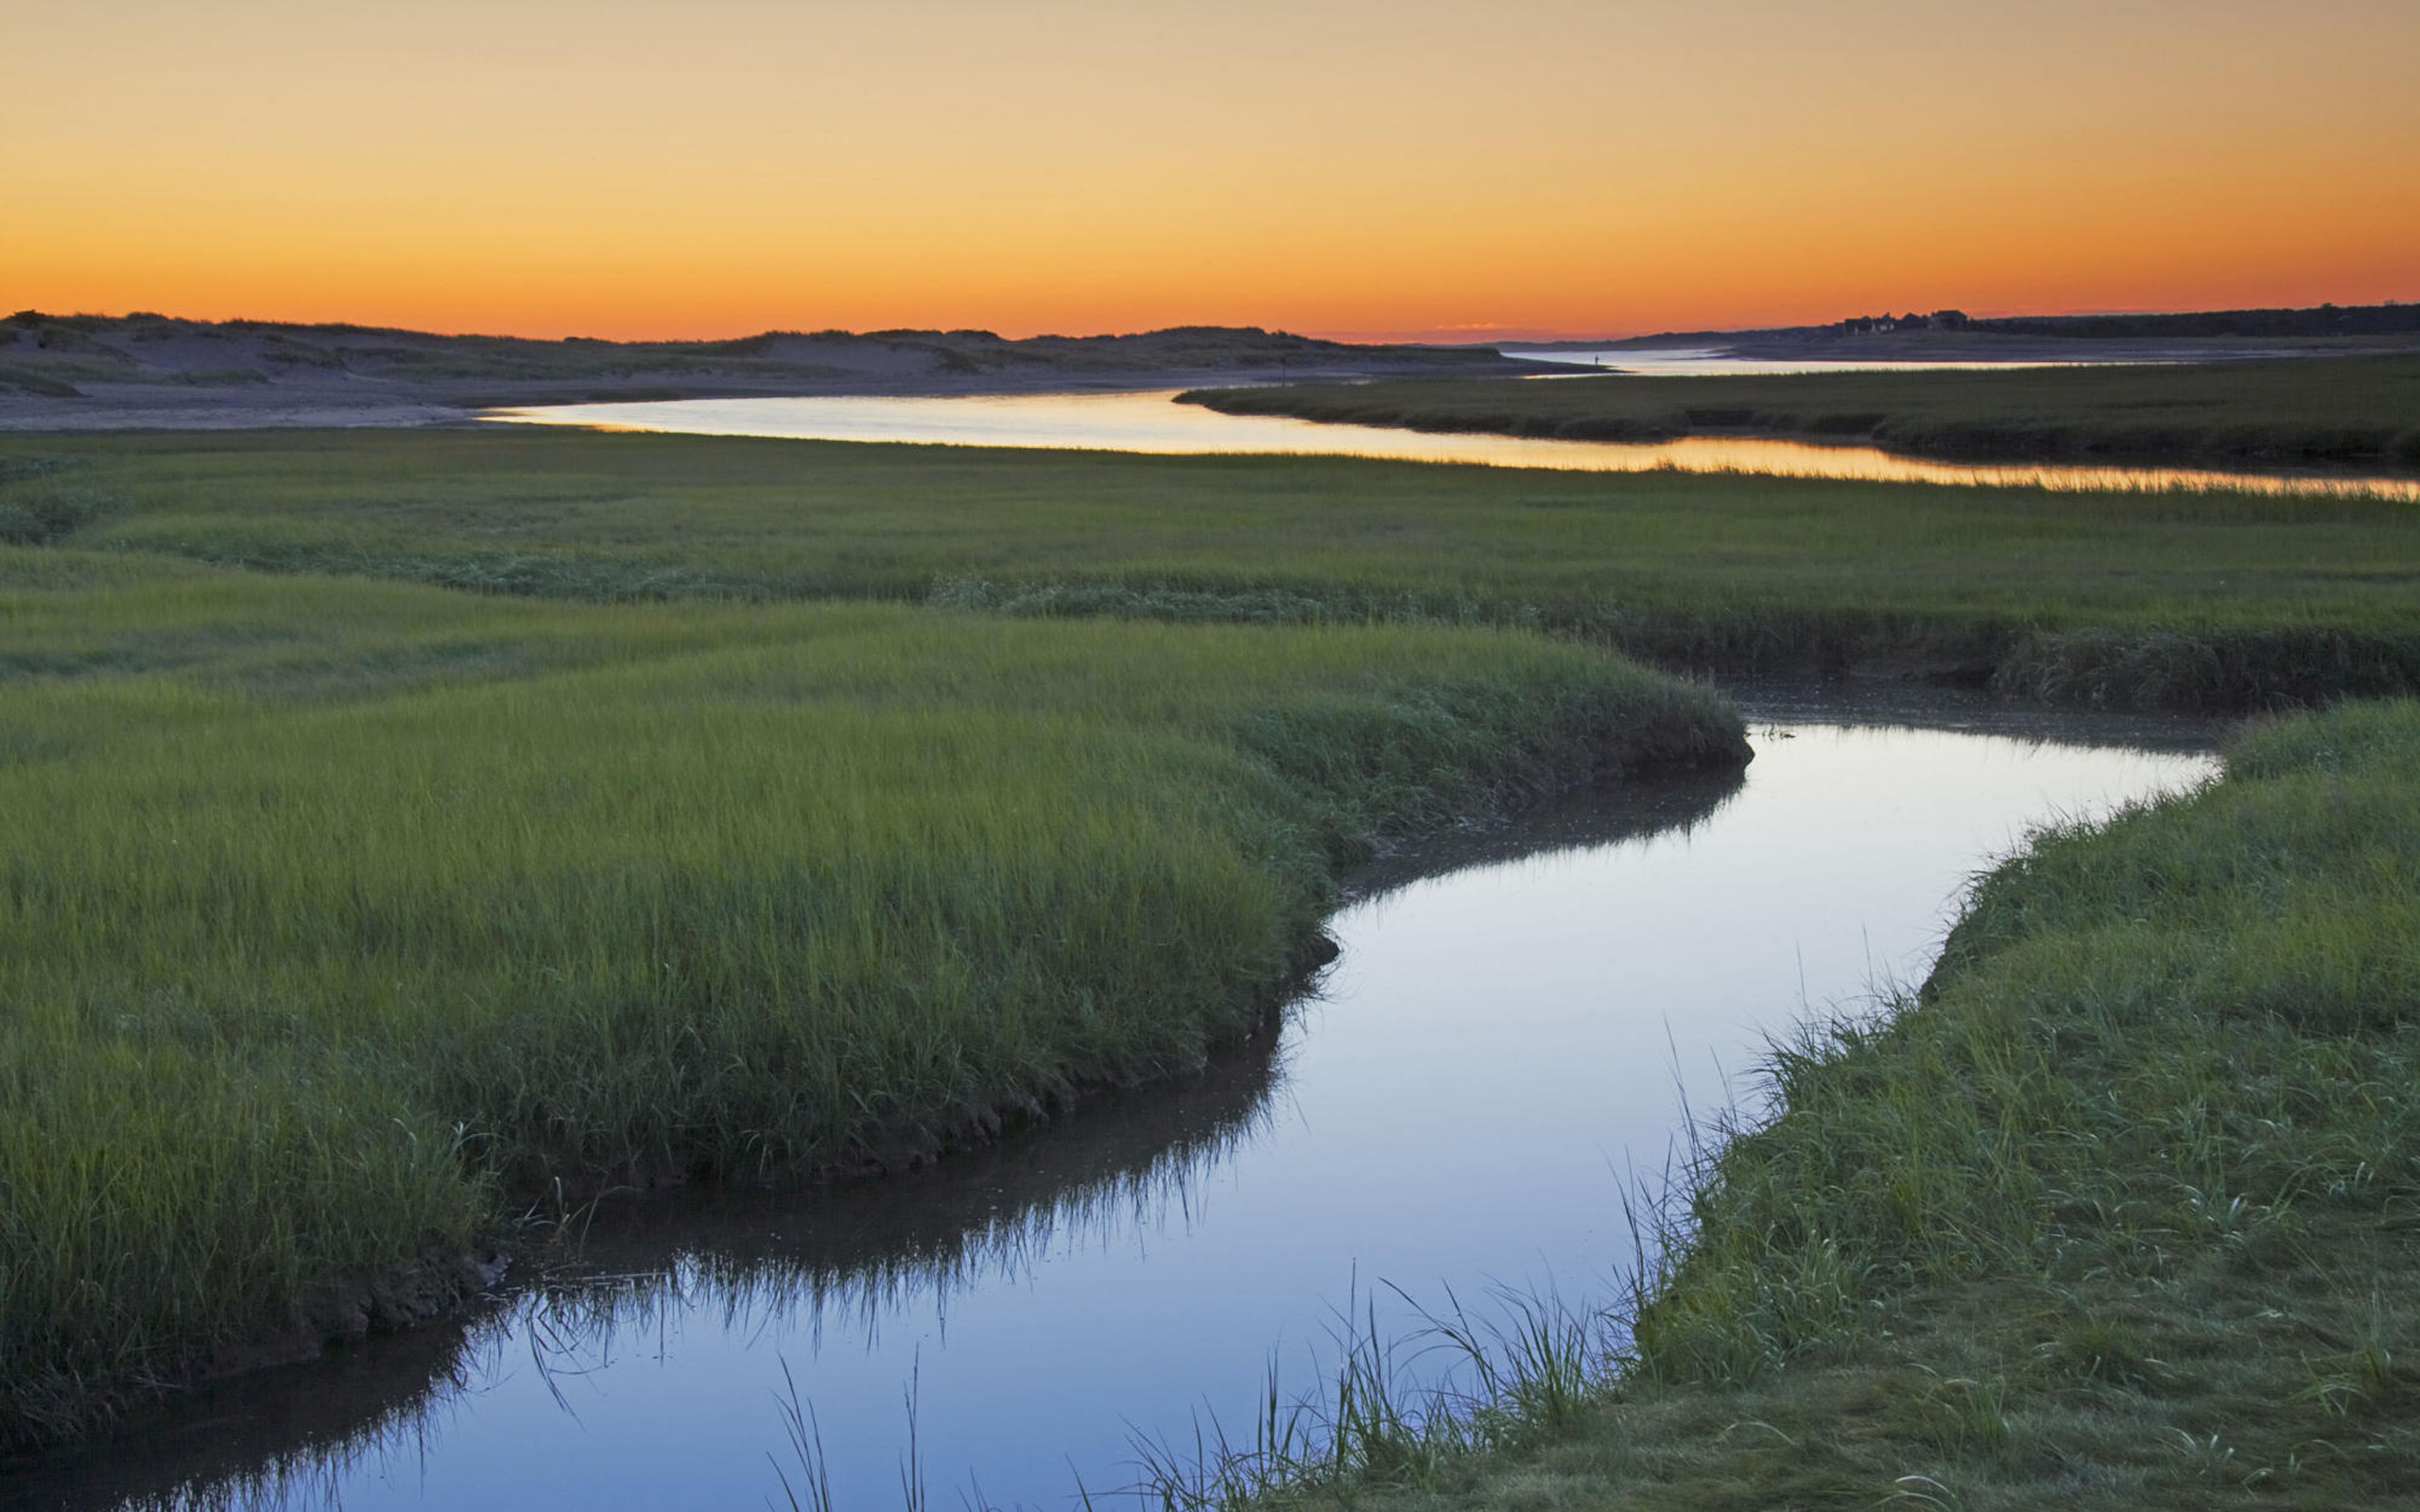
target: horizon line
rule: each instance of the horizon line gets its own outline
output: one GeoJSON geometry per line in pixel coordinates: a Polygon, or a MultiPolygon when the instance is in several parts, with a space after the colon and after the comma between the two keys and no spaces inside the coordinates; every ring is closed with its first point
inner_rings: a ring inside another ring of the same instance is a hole
{"type": "MultiPolygon", "coordinates": [[[[151,309],[57,312],[27,307],[0,318],[14,324],[30,319],[122,321],[149,318],[200,325],[247,325],[396,333],[453,339],[489,339],[554,342],[586,341],[611,345],[713,345],[780,335],[873,338],[890,335],[982,335],[1006,342],[1110,339],[1188,331],[1252,331],[1349,345],[1489,346],[1632,341],[1655,337],[1709,337],[1818,329],[1859,318],[1896,318],[1888,309],[1813,321],[1607,332],[1492,322],[1357,330],[1180,320],[1165,325],[1074,334],[1063,331],[1039,331],[1008,336],[992,328],[967,325],[887,326],[865,329],[769,325],[735,335],[595,336],[583,335],[532,335],[508,330],[450,330],[349,319],[315,319],[250,316],[206,317],[175,315],[151,309]]],[[[2392,299],[2340,305],[2333,301],[2300,304],[1961,311],[1971,320],[2089,318],[2400,308],[2420,301],[2392,299]]],[[[1960,308],[1945,305],[1936,310],[1900,313],[1932,314],[1960,308]]]]}

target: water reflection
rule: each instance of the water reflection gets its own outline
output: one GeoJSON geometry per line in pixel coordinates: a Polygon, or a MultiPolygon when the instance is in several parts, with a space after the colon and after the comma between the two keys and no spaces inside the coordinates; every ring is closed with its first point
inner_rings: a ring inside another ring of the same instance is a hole
{"type": "MultiPolygon", "coordinates": [[[[505,1395],[542,1400],[577,1425],[596,1380],[650,1350],[667,1357],[675,1337],[704,1330],[747,1349],[776,1338],[800,1342],[804,1358],[881,1356],[887,1323],[946,1317],[952,1298],[977,1285],[1011,1292],[1054,1256],[1144,1254],[1159,1237],[1190,1232],[1219,1174],[1270,1131],[1285,1101],[1283,1071],[1296,1038],[1270,1028],[1193,1076],[1143,1090],[1096,1091],[1052,1127],[894,1179],[795,1195],[705,1189],[599,1211],[581,1229],[570,1258],[481,1314],[351,1349],[325,1362],[210,1384],[132,1422],[112,1438],[0,1472],[0,1503],[65,1509],[328,1508],[419,1488],[455,1429],[505,1395]]],[[[1356,880],[1360,897],[1551,847],[1607,845],[1703,821],[1740,787],[1737,776],[1649,784],[1616,798],[1582,797],[1384,860],[1356,880]]],[[[775,1421],[763,1400],[735,1403],[747,1456],[739,1480],[752,1486],[775,1421]]],[[[471,1494],[479,1504],[504,1504],[491,1484],[471,1494]]],[[[694,1453],[694,1423],[676,1426],[694,1453]]]]}
{"type": "Polygon", "coordinates": [[[2208,769],[2205,731],[2008,718],[1977,702],[1817,696],[1788,687],[1746,697],[1760,755],[1744,781],[1647,787],[1531,814],[1517,829],[1456,835],[1375,871],[1332,927],[1345,949],[1319,999],[1198,1079],[1091,1100],[1057,1126],[901,1179],[801,1197],[700,1193],[599,1215],[579,1258],[475,1320],[205,1392],[116,1440],[0,1477],[0,1503],[29,1507],[597,1508],[763,1504],[787,1374],[818,1414],[841,1506],[895,1503],[909,1379],[916,1379],[925,1469],[942,1501],[976,1480],[997,1504],[1066,1506],[1079,1480],[1098,1492],[1128,1481],[1132,1430],[1183,1437],[1204,1403],[1234,1422],[1252,1413],[1275,1346],[1293,1382],[1308,1384],[1330,1310],[1390,1280],[1433,1301],[1444,1283],[1472,1297],[1493,1281],[1587,1292],[1630,1257],[1620,1173],[1663,1160],[1684,1106],[1722,1103],[1767,1032],[1928,958],[1960,880],[2031,823],[2190,782],[2208,769]]]}
{"type": "Polygon", "coordinates": [[[1037,449],[1087,449],[1161,455],[1322,455],[1565,471],[1734,472],[1810,478],[2042,488],[2064,491],[2152,491],[2216,490],[2280,496],[2420,500],[2420,479],[2308,476],[2184,469],[1940,462],[1899,456],[1873,448],[1739,438],[1692,437],[1653,443],[1571,441],[1313,422],[1283,417],[1232,416],[1172,401],[1175,389],[1121,393],[1054,393],[931,397],[851,396],[572,404],[491,411],[486,418],[500,421],[669,433],[1037,449]]]}
{"type": "Polygon", "coordinates": [[[1586,366],[1601,370],[1671,376],[1780,375],[1843,372],[2024,369],[2054,367],[2137,365],[2161,359],[2025,360],[1842,360],[1741,357],[1719,348],[1606,348],[1547,350],[1499,348],[1505,357],[1567,366],[1586,366]]]}

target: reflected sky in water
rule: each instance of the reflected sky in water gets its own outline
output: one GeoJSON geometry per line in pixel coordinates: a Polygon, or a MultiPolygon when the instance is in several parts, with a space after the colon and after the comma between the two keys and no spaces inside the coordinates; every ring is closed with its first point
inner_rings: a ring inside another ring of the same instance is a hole
{"type": "Polygon", "coordinates": [[[1507,346],[1497,349],[1506,357],[1547,363],[1587,366],[1647,375],[1682,376],[1720,376],[1893,371],[2017,369],[2074,366],[2140,365],[2135,363],[1981,360],[1973,361],[1779,359],[1731,355],[1718,348],[1685,348],[1664,349],[1616,347],[1560,350],[1529,350],[1507,346]]]}
{"type": "Polygon", "coordinates": [[[1742,782],[1651,786],[1531,815],[1512,830],[1457,836],[1385,872],[1332,922],[1344,951],[1316,1001],[1200,1078],[1093,1101],[1056,1126],[897,1180],[803,1197],[701,1193],[599,1216],[580,1262],[477,1319],[209,1392],[139,1434],[0,1480],[7,1505],[101,1508],[149,1500],[320,1508],[597,1509],[780,1504],[778,1400],[791,1379],[820,1422],[840,1506],[895,1506],[912,1380],[924,1465],[938,1502],[1067,1507],[1079,1479],[1098,1493],[1132,1481],[1134,1431],[1189,1440],[1197,1411],[1249,1420],[1274,1356],[1291,1385],[1313,1385],[1338,1310],[1376,1296],[1382,1332],[1415,1321],[1384,1282],[1432,1304],[1496,1284],[1601,1294],[1634,1253],[1620,1201],[1628,1175],[1658,1171],[1684,1134],[1684,1113],[1754,1095],[1758,1046],[1810,1013],[1867,1009],[1875,984],[1912,980],[1935,953],[1961,885],[2040,820],[2085,816],[2200,781],[2214,768],[2198,730],[2050,721],[2065,744],[1980,706],[1919,714],[1945,730],[1891,727],[1892,713],[1750,698],[1757,757],[1742,782]]]}
{"type": "Polygon", "coordinates": [[[1872,448],[1726,437],[1690,437],[1656,443],[1573,441],[1315,422],[1285,417],[1233,416],[1173,401],[1176,389],[1110,393],[1034,393],[938,397],[837,396],[584,404],[489,411],[495,421],[674,433],[852,441],[1113,451],[1164,455],[1323,455],[1566,471],[1735,472],[1798,477],[2046,488],[2063,490],[2221,489],[2267,494],[2420,500],[2420,480],[2297,476],[2184,469],[1950,463],[1898,456],[1872,448]]]}

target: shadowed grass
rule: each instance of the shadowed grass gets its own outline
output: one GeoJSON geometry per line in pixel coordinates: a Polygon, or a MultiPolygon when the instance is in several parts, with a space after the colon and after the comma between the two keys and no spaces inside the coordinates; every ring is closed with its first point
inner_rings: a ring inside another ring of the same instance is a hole
{"type": "MultiPolygon", "coordinates": [[[[512,595],[599,600],[918,597],[1024,615],[1340,623],[1384,620],[1520,625],[1606,644],[1670,665],[1746,670],[1864,665],[1984,680],[2020,696],[2176,708],[2252,707],[2420,688],[2420,509],[2385,502],[2205,494],[2109,495],[1675,474],[1594,475],[1303,457],[1162,457],[660,436],[503,431],[0,438],[0,468],[76,465],[75,487],[120,502],[60,540],[266,570],[362,574],[512,595]]],[[[63,474],[0,484],[0,503],[59,484],[63,474]]]]}
{"type": "Polygon", "coordinates": [[[839,1174],[914,1163],[1087,1082],[1139,1080],[1188,1066],[1253,1025],[1308,969],[1340,868],[1393,836],[1646,765],[1738,764],[1745,742],[1720,700],[1598,654],[1502,632],[1008,623],[898,606],[574,606],[465,597],[406,585],[248,576],[121,557],[0,548],[0,1438],[72,1427],[107,1389],[179,1375],[269,1334],[336,1332],[382,1321],[373,1278],[420,1254],[458,1250],[520,1196],[612,1176],[839,1174]]]}

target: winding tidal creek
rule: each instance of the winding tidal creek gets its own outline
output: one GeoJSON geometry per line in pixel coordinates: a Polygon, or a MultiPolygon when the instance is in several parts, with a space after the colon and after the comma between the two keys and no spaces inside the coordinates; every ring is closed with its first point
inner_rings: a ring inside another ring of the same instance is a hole
{"type": "MultiPolygon", "coordinates": [[[[14,1508],[592,1509],[787,1505],[777,1466],[800,1480],[780,1404],[812,1408],[840,1508],[899,1505],[912,1418],[917,1472],[942,1505],[1067,1507],[1134,1483],[1137,1436],[1186,1448],[1213,1418],[1248,1437],[1273,1372],[1287,1393],[1319,1386],[1341,1320],[1397,1338],[1453,1296],[1478,1315],[1497,1287],[1580,1302],[1609,1295],[1637,1254],[1623,1205],[1721,1108],[1756,1108],[1760,1047],[1810,1019],[1874,1011],[1876,988],[1921,980],[1968,878],[2039,823],[2087,816],[2194,783],[2214,771],[2209,727],[2002,711],[1945,696],[1894,704],[1803,689],[1741,689],[1757,757],[1740,781],[1639,786],[1437,843],[1378,870],[1330,924],[1342,954],[1281,1029],[1184,1081],[1090,1099],[1054,1125],[905,1177],[814,1194],[690,1194],[597,1212],[572,1262],[450,1323],[196,1392],[111,1438],[0,1471],[0,1503],[14,1508]]],[[[1445,1362],[1413,1354],[1398,1363],[1413,1378],[1445,1362]]]]}
{"type": "Polygon", "coordinates": [[[1436,433],[1270,416],[1229,415],[1174,401],[1174,390],[1025,393],[941,397],[847,396],[575,404],[490,411],[489,421],[670,433],[869,442],[1114,451],[1163,455],[1312,455],[1582,472],[1643,472],[1662,471],[2092,491],[2222,490],[2278,496],[2420,500],[2420,481],[2406,477],[2320,476],[2151,466],[1952,462],[1900,455],[1873,447],[1735,436],[1691,436],[1657,442],[1568,440],[1468,433],[1436,433]]]}

